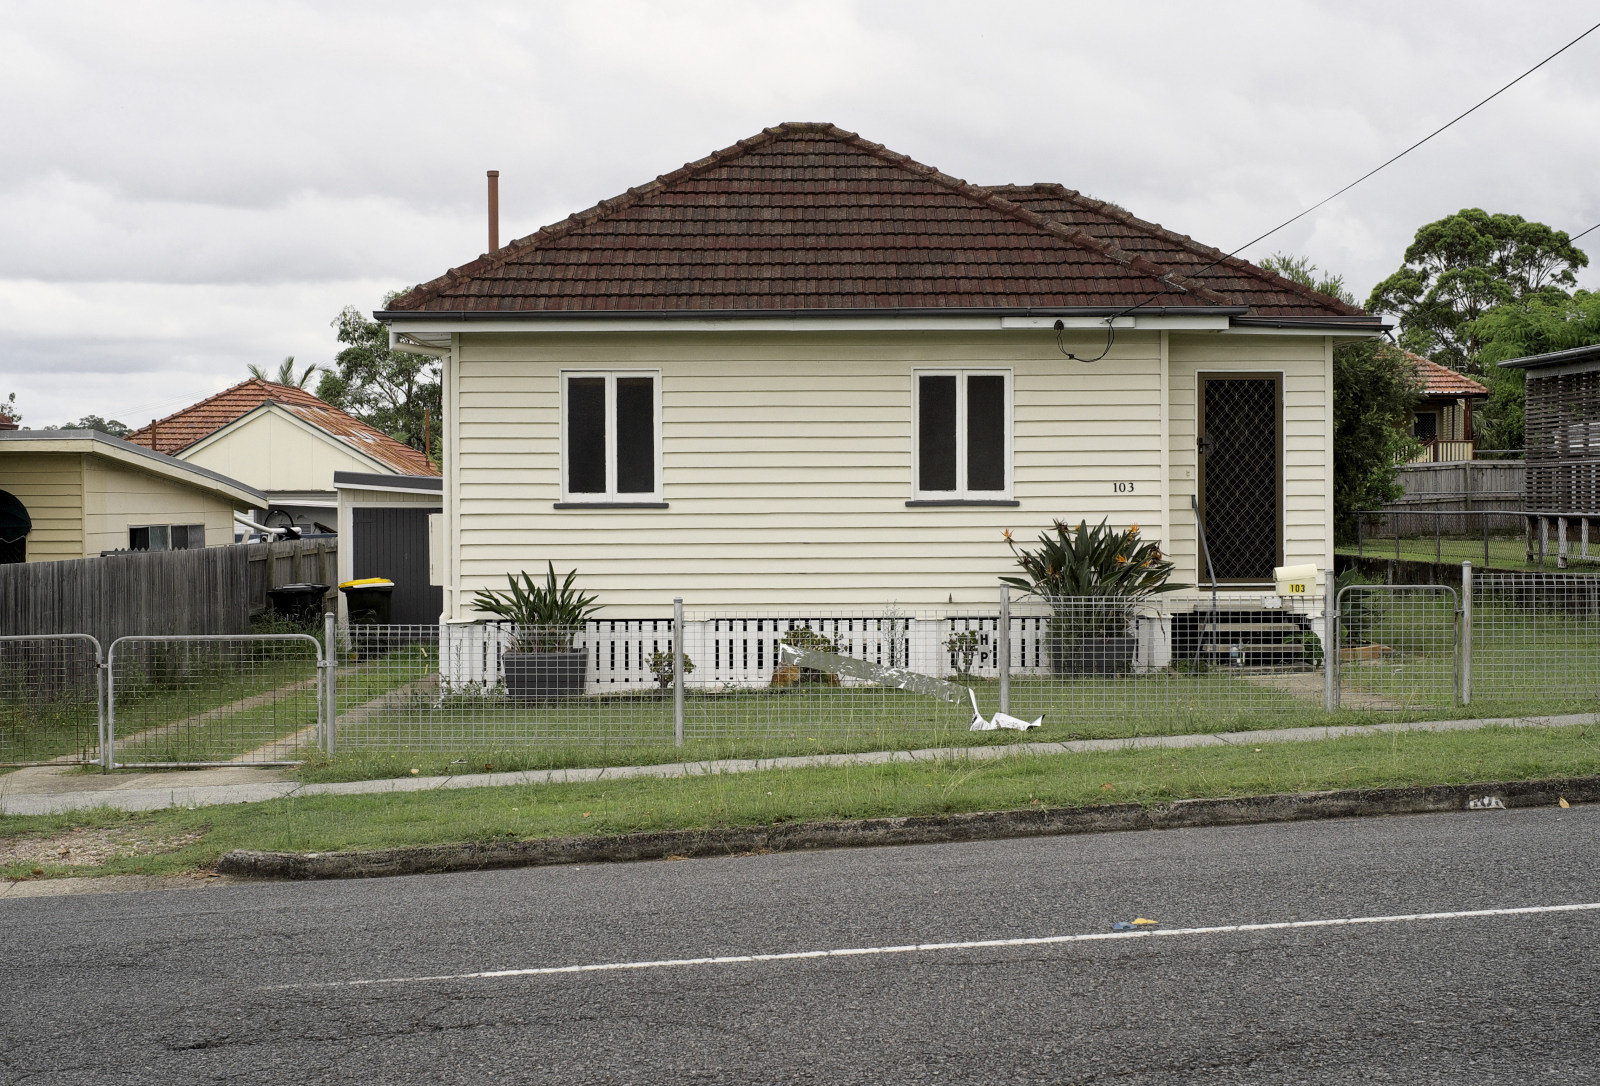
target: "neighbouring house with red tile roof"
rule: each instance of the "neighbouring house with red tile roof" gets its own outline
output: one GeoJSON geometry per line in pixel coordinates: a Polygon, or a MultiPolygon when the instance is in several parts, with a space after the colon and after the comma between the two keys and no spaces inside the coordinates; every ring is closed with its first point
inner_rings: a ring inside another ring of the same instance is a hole
{"type": "MultiPolygon", "coordinates": [[[[508,571],[574,568],[612,616],[660,616],[679,595],[688,607],[807,614],[995,606],[999,577],[1017,572],[1003,532],[1029,541],[1058,518],[1139,526],[1177,562],[1176,581],[1229,592],[1230,607],[1262,607],[1279,565],[1332,566],[1332,350],[1338,341],[1381,334],[1381,319],[1058,184],[973,186],[831,125],[792,123],[774,127],[468,262],[396,298],[378,316],[399,347],[442,358],[445,376],[444,613],[447,621],[471,621],[474,590],[503,584],[508,571]]],[[[708,675],[721,665],[694,654],[708,675]]]]}
{"type": "Polygon", "coordinates": [[[251,378],[129,434],[128,441],[241,480],[266,494],[269,507],[254,511],[276,527],[290,525],[309,530],[319,524],[333,529],[337,502],[333,473],[343,471],[392,476],[438,475],[438,471],[422,453],[392,438],[300,388],[251,378]]]}
{"type": "Polygon", "coordinates": [[[1462,374],[1407,350],[1404,355],[1415,365],[1422,387],[1422,401],[1412,416],[1411,431],[1424,445],[1414,463],[1438,463],[1473,459],[1475,452],[1473,413],[1475,404],[1488,399],[1489,391],[1486,386],[1462,374]]]}

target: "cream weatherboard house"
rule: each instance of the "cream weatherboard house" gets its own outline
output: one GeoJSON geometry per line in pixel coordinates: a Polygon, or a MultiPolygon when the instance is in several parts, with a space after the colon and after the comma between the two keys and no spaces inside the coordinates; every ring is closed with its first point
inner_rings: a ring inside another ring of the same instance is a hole
{"type": "Polygon", "coordinates": [[[0,425],[0,564],[80,559],[114,551],[195,549],[234,542],[234,510],[263,502],[263,495],[245,483],[97,431],[83,430],[21,430],[0,425]]]}
{"type": "Polygon", "coordinates": [[[1381,323],[1358,310],[1058,185],[980,187],[958,180],[827,124],[783,124],[498,249],[398,297],[380,314],[397,346],[444,360],[445,444],[442,553],[436,562],[446,622],[473,621],[473,591],[503,584],[507,572],[575,569],[613,617],[663,615],[678,595],[691,607],[789,614],[995,605],[998,577],[1016,571],[1003,533],[1028,541],[1058,518],[1138,525],[1176,557],[1178,581],[1204,583],[1198,505],[1220,589],[1238,601],[1262,597],[1280,564],[1332,565],[1332,354],[1340,339],[1379,334],[1381,323]]]}

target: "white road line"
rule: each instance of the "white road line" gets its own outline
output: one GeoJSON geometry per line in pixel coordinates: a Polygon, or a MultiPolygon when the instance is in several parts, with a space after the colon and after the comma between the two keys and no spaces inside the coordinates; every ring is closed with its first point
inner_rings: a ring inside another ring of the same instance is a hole
{"type": "Polygon", "coordinates": [[[442,975],[383,978],[271,986],[278,989],[323,989],[607,972],[697,966],[746,964],[916,953],[931,953],[992,948],[1024,947],[1202,935],[1387,924],[1411,922],[1522,916],[1600,910],[1600,902],[1575,904],[1229,925],[1205,927],[1118,931],[1052,936],[997,939],[692,958],[509,969],[442,975]]]}

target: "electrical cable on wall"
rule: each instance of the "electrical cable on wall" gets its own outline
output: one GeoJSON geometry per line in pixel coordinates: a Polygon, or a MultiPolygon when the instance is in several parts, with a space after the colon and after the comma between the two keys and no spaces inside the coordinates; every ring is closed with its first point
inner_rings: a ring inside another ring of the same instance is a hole
{"type": "MultiPolygon", "coordinates": [[[[1196,272],[1188,274],[1184,278],[1191,281],[1213,268],[1324,206],[1425,144],[1520,82],[1600,28],[1600,23],[1596,23],[1522,73],[1464,111],[1404,149],[1328,196],[1233,250],[1219,256],[1196,272]]],[[[1175,290],[1183,290],[1181,286],[1169,283],[1169,289],[1149,296],[1107,318],[1107,341],[1105,349],[1093,359],[1085,359],[1065,350],[1063,341],[1064,321],[1055,321],[1058,350],[1069,359],[1087,362],[1099,361],[1108,354],[1114,342],[1114,321],[1175,290]]],[[[1596,225],[1569,239],[1574,241],[1600,226],[1596,225]]]]}

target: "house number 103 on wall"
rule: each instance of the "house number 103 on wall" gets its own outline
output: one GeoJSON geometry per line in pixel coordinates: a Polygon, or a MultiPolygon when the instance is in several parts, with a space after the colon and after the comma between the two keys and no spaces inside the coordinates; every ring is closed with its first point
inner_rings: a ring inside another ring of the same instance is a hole
{"type": "Polygon", "coordinates": [[[1113,482],[1113,492],[1118,494],[1131,493],[1135,493],[1135,485],[1131,482],[1113,482]]]}

